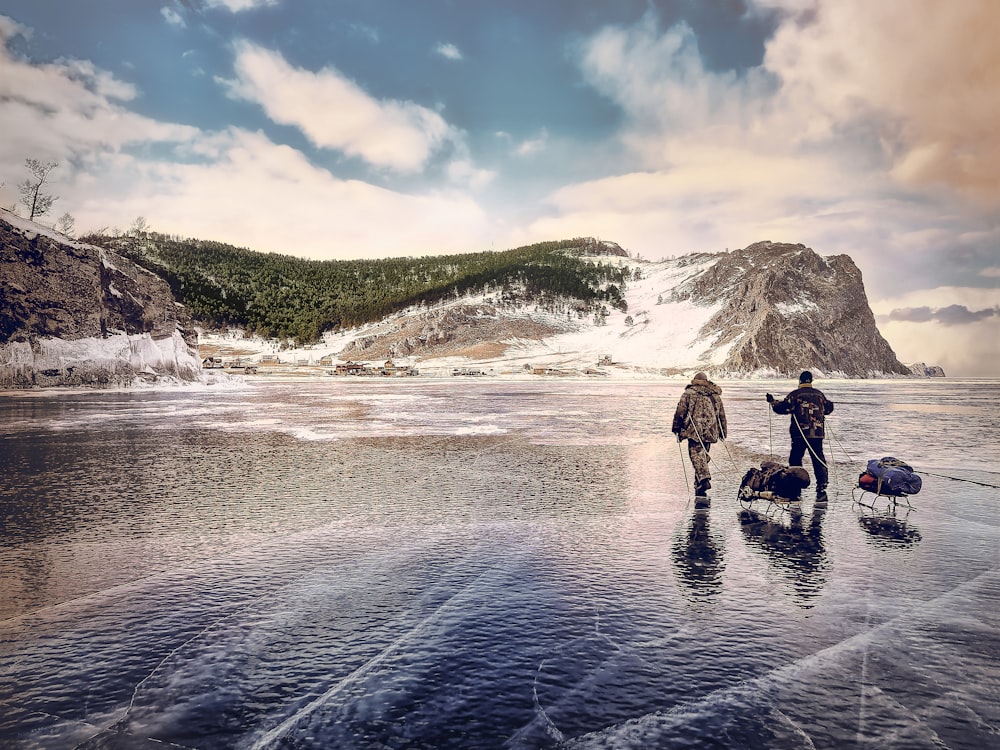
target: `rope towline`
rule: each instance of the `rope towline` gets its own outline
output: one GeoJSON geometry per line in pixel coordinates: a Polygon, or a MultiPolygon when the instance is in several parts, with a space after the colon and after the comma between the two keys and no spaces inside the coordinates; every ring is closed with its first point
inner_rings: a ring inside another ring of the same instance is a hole
{"type": "MultiPolygon", "coordinates": [[[[695,432],[698,437],[698,441],[704,451],[709,462],[711,462],[711,458],[709,449],[706,445],[701,436],[696,422],[689,413],[687,416],[687,423],[694,427],[695,432]]],[[[718,467],[721,473],[728,477],[728,471],[720,465],[718,467]]],[[[715,411],[713,406],[713,411],[721,429],[721,419],[715,411]]],[[[738,467],[736,467],[735,461],[733,461],[734,467],[738,472],[738,467]]],[[[725,447],[725,441],[723,440],[723,443],[725,447]]],[[[728,454],[728,447],[726,447],[727,452],[728,454]]]]}
{"type": "Polygon", "coordinates": [[[721,418],[717,415],[717,422],[720,432],[720,441],[723,445],[732,464],[735,472],[739,474],[739,468],[733,457],[726,440],[723,436],[725,433],[721,423],[721,418]]]}
{"type": "Polygon", "coordinates": [[[983,482],[940,474],[922,470],[919,471],[922,473],[931,476],[949,479],[955,481],[965,482],[996,489],[1000,489],[1000,485],[996,485],[983,482]]]}
{"type": "MultiPolygon", "coordinates": [[[[1000,485],[992,484],[969,479],[940,474],[920,469],[914,469],[919,473],[929,476],[948,479],[954,481],[964,482],[995,489],[1000,489],[1000,485]]],[[[835,441],[850,463],[859,466],[864,466],[863,462],[859,462],[850,455],[842,443],[832,429],[827,421],[826,427],[835,441]]]]}

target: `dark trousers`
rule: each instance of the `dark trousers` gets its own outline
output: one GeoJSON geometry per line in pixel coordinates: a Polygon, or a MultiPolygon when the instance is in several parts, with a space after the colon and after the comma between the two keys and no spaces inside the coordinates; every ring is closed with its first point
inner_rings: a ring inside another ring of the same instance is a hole
{"type": "Polygon", "coordinates": [[[808,450],[811,456],[817,491],[827,487],[828,481],[828,470],[826,464],[826,460],[823,450],[823,438],[804,438],[793,433],[789,458],[789,466],[802,466],[804,454],[808,450]]]}

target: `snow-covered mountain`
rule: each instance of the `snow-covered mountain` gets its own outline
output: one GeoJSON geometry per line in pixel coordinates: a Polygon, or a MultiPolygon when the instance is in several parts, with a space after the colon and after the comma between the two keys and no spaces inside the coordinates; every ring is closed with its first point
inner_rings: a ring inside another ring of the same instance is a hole
{"type": "Polygon", "coordinates": [[[567,373],[680,375],[704,369],[717,377],[789,376],[807,368],[828,376],[863,377],[912,375],[878,331],[865,294],[860,270],[846,254],[824,258],[805,246],[763,242],[729,253],[688,255],[655,263],[604,252],[593,261],[626,265],[633,275],[626,292],[627,310],[606,309],[606,315],[583,314],[570,304],[560,307],[505,304],[497,294],[482,294],[401,312],[378,323],[326,336],[324,346],[287,357],[333,357],[342,360],[404,359],[422,368],[475,367],[489,371],[547,370],[567,373]]]}
{"type": "Polygon", "coordinates": [[[45,227],[0,209],[0,388],[20,388],[36,386],[129,385],[139,380],[149,382],[167,379],[190,381],[202,377],[195,330],[183,308],[177,305],[166,282],[113,252],[75,241],[45,227]]]}

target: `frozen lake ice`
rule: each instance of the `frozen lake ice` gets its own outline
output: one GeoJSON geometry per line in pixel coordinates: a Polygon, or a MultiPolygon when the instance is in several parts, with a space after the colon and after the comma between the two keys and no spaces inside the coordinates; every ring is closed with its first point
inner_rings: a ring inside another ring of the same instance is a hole
{"type": "Polygon", "coordinates": [[[788,451],[788,421],[769,413],[762,395],[793,390],[794,382],[721,382],[732,438],[714,449],[712,507],[696,511],[687,483],[692,471],[668,430],[684,382],[504,381],[356,381],[344,379],[217,390],[0,394],[0,746],[14,748],[975,748],[1000,747],[1000,465],[997,449],[1000,382],[959,380],[817,381],[835,404],[826,453],[834,461],[829,505],[816,508],[807,489],[800,514],[777,512],[771,520],[741,524],[736,492],[744,470],[788,451]],[[906,459],[925,479],[912,510],[873,511],[853,503],[851,489],[865,461],[887,455],[906,459]]]}

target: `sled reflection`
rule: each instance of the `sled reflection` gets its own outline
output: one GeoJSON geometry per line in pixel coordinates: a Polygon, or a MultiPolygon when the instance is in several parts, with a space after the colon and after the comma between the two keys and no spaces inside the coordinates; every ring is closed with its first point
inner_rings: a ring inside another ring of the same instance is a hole
{"type": "Polygon", "coordinates": [[[817,503],[813,507],[808,523],[804,523],[801,508],[796,504],[788,510],[779,514],[769,515],[766,510],[744,507],[739,514],[741,528],[749,549],[764,553],[773,568],[787,578],[791,585],[796,603],[805,607],[812,606],[812,600],[817,597],[826,581],[827,557],[823,539],[822,523],[827,509],[825,503],[817,503]]]}
{"type": "Polygon", "coordinates": [[[720,590],[723,570],[725,566],[723,553],[724,539],[720,534],[711,532],[709,518],[709,509],[700,508],[694,510],[684,535],[678,538],[673,545],[672,554],[679,578],[685,589],[695,599],[704,600],[713,598],[720,590]]]}
{"type": "Polygon", "coordinates": [[[901,509],[897,514],[897,507],[882,512],[867,510],[861,513],[858,520],[861,527],[870,535],[869,539],[875,546],[890,548],[907,548],[915,546],[922,538],[919,531],[908,519],[910,508],[901,509]]]}

